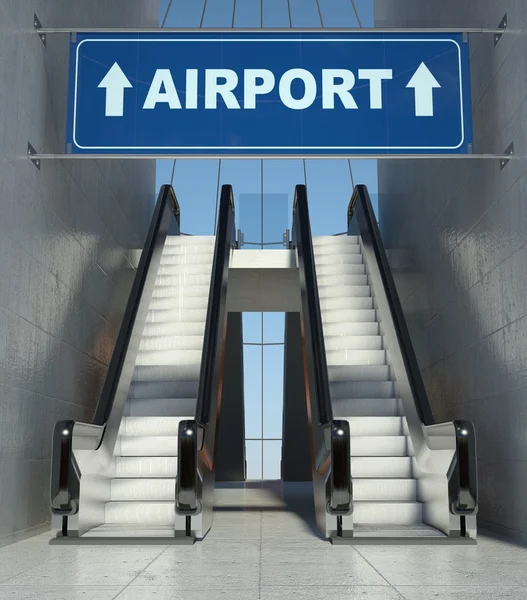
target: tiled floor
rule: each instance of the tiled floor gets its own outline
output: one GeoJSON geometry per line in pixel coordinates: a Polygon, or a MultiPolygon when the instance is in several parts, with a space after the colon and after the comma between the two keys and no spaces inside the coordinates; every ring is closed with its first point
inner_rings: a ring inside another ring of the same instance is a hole
{"type": "Polygon", "coordinates": [[[254,488],[247,490],[218,490],[214,526],[205,541],[192,546],[49,546],[47,534],[0,549],[0,599],[5,600],[141,600],[257,600],[323,600],[435,600],[440,599],[473,600],[527,600],[527,548],[481,536],[478,546],[332,546],[315,536],[311,508],[294,495],[284,502],[279,496],[279,490],[254,488]]]}

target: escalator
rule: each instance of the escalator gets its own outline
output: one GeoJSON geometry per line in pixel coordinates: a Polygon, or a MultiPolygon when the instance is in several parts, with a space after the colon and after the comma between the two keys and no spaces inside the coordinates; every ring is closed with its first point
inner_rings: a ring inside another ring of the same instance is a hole
{"type": "Polygon", "coordinates": [[[53,436],[51,491],[52,525],[60,542],[163,539],[187,542],[203,538],[211,527],[218,423],[222,392],[224,359],[227,330],[227,277],[232,248],[236,246],[232,189],[225,185],[221,195],[216,236],[200,237],[180,235],[180,208],[171,186],[162,186],[105,382],[92,423],[62,421],[56,424],[53,436]]]}
{"type": "Polygon", "coordinates": [[[311,237],[306,186],[296,186],[293,241],[298,263],[302,298],[301,319],[314,498],[318,526],[323,536],[337,543],[400,542],[427,543],[451,541],[470,543],[476,536],[477,486],[475,433],[472,423],[464,421],[435,424],[367,189],[357,185],[348,210],[348,236],[311,237]]]}
{"type": "Polygon", "coordinates": [[[53,433],[51,492],[52,526],[56,533],[55,543],[81,543],[162,540],[167,543],[188,543],[204,538],[211,527],[216,470],[222,482],[244,481],[243,378],[241,311],[288,310],[285,361],[284,438],[282,468],[285,481],[298,481],[297,474],[311,471],[316,522],[323,537],[336,543],[473,541],[476,536],[477,490],[475,433],[470,421],[435,424],[366,187],[357,186],[348,210],[348,236],[312,237],[306,187],[297,185],[294,204],[292,249],[260,252],[257,260],[237,248],[232,187],[223,185],[215,237],[184,236],[179,231],[179,207],[171,186],[162,187],[93,422],[60,421],[53,433]],[[229,448],[222,465],[222,444],[229,448]],[[309,461],[300,466],[309,449],[309,461]],[[308,434],[298,436],[299,427],[308,434]]]}

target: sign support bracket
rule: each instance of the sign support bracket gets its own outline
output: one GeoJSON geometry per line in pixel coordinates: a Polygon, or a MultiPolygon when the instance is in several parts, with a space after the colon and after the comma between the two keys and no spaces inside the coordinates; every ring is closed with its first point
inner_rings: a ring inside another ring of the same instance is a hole
{"type": "Polygon", "coordinates": [[[504,153],[504,157],[500,160],[500,170],[502,170],[507,166],[514,155],[514,143],[511,143],[507,148],[504,153]]]}
{"type": "Polygon", "coordinates": [[[27,155],[29,159],[33,164],[40,172],[41,169],[41,155],[38,154],[33,146],[29,143],[28,142],[27,151],[27,155]]]}
{"type": "Polygon", "coordinates": [[[43,28],[41,22],[35,12],[34,14],[33,21],[33,25],[38,34],[41,41],[44,46],[46,46],[47,41],[46,37],[46,33],[43,30],[43,28]]]}
{"type": "Polygon", "coordinates": [[[495,48],[498,45],[502,38],[508,26],[508,13],[506,13],[500,23],[498,32],[494,34],[494,44],[495,48]]]}

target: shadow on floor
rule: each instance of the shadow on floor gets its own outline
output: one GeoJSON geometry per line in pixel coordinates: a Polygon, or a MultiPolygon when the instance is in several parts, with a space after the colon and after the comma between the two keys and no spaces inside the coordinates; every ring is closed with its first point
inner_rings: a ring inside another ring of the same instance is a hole
{"type": "Polygon", "coordinates": [[[314,537],[325,539],[320,532],[316,524],[312,486],[311,482],[285,482],[280,481],[253,481],[229,483],[217,483],[214,506],[214,512],[279,512],[290,513],[302,519],[309,528],[314,537]]]}

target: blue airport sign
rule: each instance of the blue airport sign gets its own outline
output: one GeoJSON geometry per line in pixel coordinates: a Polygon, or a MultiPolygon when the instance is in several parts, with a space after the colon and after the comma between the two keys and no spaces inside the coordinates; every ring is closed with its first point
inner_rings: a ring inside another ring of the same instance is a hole
{"type": "Polygon", "coordinates": [[[328,32],[231,32],[87,34],[72,36],[71,45],[69,111],[66,152],[78,154],[118,154],[196,156],[337,156],[401,154],[464,154],[472,152],[472,122],[470,88],[469,47],[462,34],[367,34],[328,32]]]}

